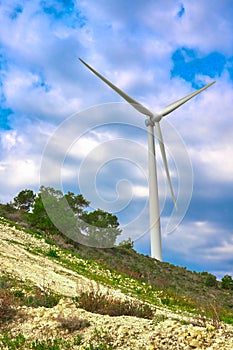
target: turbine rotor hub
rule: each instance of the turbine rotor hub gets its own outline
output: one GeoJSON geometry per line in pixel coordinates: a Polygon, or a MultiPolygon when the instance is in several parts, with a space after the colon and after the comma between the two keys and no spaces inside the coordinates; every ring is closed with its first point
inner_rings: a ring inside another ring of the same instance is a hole
{"type": "Polygon", "coordinates": [[[151,118],[153,123],[160,122],[161,118],[162,120],[163,115],[161,114],[154,114],[152,118],[151,118]]]}
{"type": "Polygon", "coordinates": [[[152,118],[149,118],[145,120],[145,124],[147,127],[150,126],[154,126],[154,122],[150,119],[152,118]]]}
{"type": "Polygon", "coordinates": [[[156,114],[152,116],[145,120],[145,123],[148,128],[149,124],[150,126],[154,126],[156,124],[154,123],[158,123],[162,118],[162,115],[158,114],[156,114]]]}

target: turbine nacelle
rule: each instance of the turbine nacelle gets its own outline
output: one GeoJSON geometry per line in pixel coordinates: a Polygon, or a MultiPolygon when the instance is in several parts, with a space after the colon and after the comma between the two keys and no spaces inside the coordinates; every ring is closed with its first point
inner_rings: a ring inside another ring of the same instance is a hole
{"type": "Polygon", "coordinates": [[[155,114],[151,117],[149,117],[149,118],[145,120],[145,124],[147,127],[150,126],[155,126],[156,123],[159,123],[163,116],[160,114],[155,114]]]}
{"type": "Polygon", "coordinates": [[[151,119],[151,120],[154,124],[160,122],[160,121],[163,117],[162,113],[155,113],[151,119]]]}

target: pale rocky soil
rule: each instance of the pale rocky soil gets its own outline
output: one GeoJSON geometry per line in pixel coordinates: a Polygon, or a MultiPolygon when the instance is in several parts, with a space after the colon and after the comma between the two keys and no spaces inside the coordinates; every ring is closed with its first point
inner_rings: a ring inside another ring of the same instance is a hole
{"type": "MultiPolygon", "coordinates": [[[[22,280],[36,285],[42,289],[46,288],[63,296],[58,305],[52,308],[41,308],[20,307],[19,315],[10,326],[10,331],[12,335],[22,334],[30,340],[53,338],[72,339],[78,335],[82,336],[82,345],[76,345],[72,349],[84,349],[87,344],[109,343],[114,349],[131,350],[141,349],[150,350],[197,349],[220,350],[233,350],[233,326],[220,324],[218,329],[197,320],[193,320],[191,316],[182,316],[163,308],[157,308],[154,319],[150,320],[128,316],[114,317],[93,314],[78,308],[72,300],[73,296],[77,295],[77,285],[84,290],[92,284],[88,279],[62,266],[56,261],[43,256],[28,252],[25,248],[39,246],[43,249],[48,250],[49,246],[43,241],[35,238],[15,228],[0,224],[0,274],[8,273],[22,280]],[[80,330],[71,332],[60,327],[59,316],[68,319],[77,318],[88,320],[91,325],[80,330]],[[188,320],[193,323],[186,324],[188,320]],[[202,326],[193,325],[198,323],[202,326]]],[[[120,291],[112,290],[112,294],[117,297],[126,298],[120,291]]]]}

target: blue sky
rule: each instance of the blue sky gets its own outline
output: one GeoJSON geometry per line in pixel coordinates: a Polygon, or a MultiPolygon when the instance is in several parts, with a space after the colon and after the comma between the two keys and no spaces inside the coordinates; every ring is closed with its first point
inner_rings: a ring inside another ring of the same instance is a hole
{"type": "Polygon", "coordinates": [[[199,271],[209,271],[220,277],[226,274],[233,274],[233,163],[232,159],[233,141],[233,9],[231,0],[212,0],[210,9],[209,0],[107,1],[52,1],[7,0],[0,2],[0,162],[0,202],[7,203],[22,189],[29,188],[37,191],[42,181],[40,165],[46,155],[51,165],[43,181],[52,186],[83,193],[91,203],[93,209],[100,207],[118,214],[122,226],[124,238],[131,237],[135,240],[135,248],[141,253],[150,254],[150,243],[148,229],[147,132],[143,117],[124,103],[118,95],[95,77],[77,58],[82,58],[135,99],[155,111],[214,80],[216,84],[168,116],[162,123],[171,171],[171,176],[176,192],[183,190],[183,219],[175,230],[168,235],[165,228],[170,219],[176,221],[163,172],[162,163],[158,152],[159,183],[163,237],[163,260],[199,271]],[[50,139],[55,142],[52,153],[43,153],[50,139]],[[191,192],[191,201],[186,213],[186,209],[191,192]],[[54,171],[62,175],[57,177],[54,171]]]}

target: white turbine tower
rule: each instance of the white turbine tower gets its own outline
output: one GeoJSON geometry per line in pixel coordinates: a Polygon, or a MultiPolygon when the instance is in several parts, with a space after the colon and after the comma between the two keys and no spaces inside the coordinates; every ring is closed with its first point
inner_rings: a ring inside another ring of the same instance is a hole
{"type": "Polygon", "coordinates": [[[156,131],[156,135],[158,140],[161,152],[165,170],[173,201],[176,207],[176,201],[175,197],[169,172],[166,154],[163,139],[159,122],[162,118],[170,113],[195,96],[215,83],[215,81],[212,82],[200,89],[170,104],[164,108],[158,113],[154,113],[125,93],[86,63],[86,62],[79,58],[82,63],[116,92],[139,112],[148,117],[145,122],[148,129],[148,153],[149,163],[148,167],[149,171],[149,202],[150,224],[151,248],[151,256],[161,261],[162,258],[161,232],[159,203],[157,173],[154,138],[154,126],[156,131]]]}

